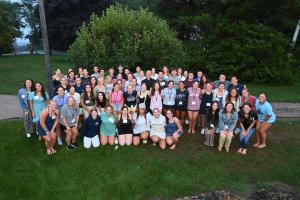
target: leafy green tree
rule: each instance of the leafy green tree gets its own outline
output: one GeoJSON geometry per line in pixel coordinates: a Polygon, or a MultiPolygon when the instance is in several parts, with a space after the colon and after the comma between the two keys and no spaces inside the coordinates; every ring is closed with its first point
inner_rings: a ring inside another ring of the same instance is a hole
{"type": "Polygon", "coordinates": [[[30,29],[30,33],[25,36],[29,41],[29,45],[31,55],[36,49],[37,45],[40,45],[41,43],[41,36],[39,23],[38,10],[38,0],[22,0],[21,5],[22,5],[22,9],[21,13],[23,18],[25,19],[26,23],[30,29]]]}
{"type": "Polygon", "coordinates": [[[175,66],[183,63],[183,50],[181,42],[176,37],[176,33],[171,30],[165,21],[157,17],[152,13],[147,10],[141,8],[137,11],[128,10],[127,8],[117,4],[116,6],[112,6],[106,10],[105,14],[100,17],[93,15],[89,24],[82,25],[75,41],[72,45],[69,51],[73,62],[78,66],[90,66],[95,64],[105,66],[115,66],[119,64],[131,66],[138,64],[141,64],[147,68],[160,66],[168,64],[169,65],[175,66]]]}
{"type": "Polygon", "coordinates": [[[22,24],[19,11],[21,6],[17,3],[11,3],[8,1],[0,0],[0,52],[0,56],[4,53],[8,53],[12,52],[14,43],[16,38],[21,36],[22,34],[20,30],[22,26],[22,24]]]}

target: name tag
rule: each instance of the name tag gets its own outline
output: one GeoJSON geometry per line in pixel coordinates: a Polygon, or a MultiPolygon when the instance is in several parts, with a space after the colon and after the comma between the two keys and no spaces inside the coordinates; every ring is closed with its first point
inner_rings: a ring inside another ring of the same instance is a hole
{"type": "Polygon", "coordinates": [[[53,120],[56,119],[56,115],[53,115],[52,118],[53,120]]]}
{"type": "Polygon", "coordinates": [[[109,122],[114,123],[114,118],[109,117],[108,120],[109,122]]]}
{"type": "Polygon", "coordinates": [[[215,127],[214,124],[210,124],[210,127],[213,128],[215,127]]]}
{"type": "Polygon", "coordinates": [[[24,100],[25,96],[26,95],[21,95],[21,99],[22,97],[24,100]]]}
{"type": "Polygon", "coordinates": [[[73,119],[72,118],[71,123],[75,123],[76,121],[77,120],[73,119]]]}
{"type": "Polygon", "coordinates": [[[206,103],[206,106],[209,107],[211,106],[211,103],[206,103]]]}
{"type": "Polygon", "coordinates": [[[99,122],[95,122],[95,126],[98,126],[99,124],[99,122]]]}
{"type": "Polygon", "coordinates": [[[128,120],[126,119],[125,121],[123,118],[123,123],[127,123],[128,120]]]}
{"type": "Polygon", "coordinates": [[[179,105],[183,105],[183,102],[181,101],[178,102],[179,105]]]}
{"type": "Polygon", "coordinates": [[[90,103],[90,100],[86,100],[85,103],[88,104],[90,103]]]}
{"type": "Polygon", "coordinates": [[[194,101],[192,101],[192,105],[195,105],[197,103],[194,101]]]}
{"type": "Polygon", "coordinates": [[[34,99],[37,100],[39,99],[39,96],[34,96],[34,99]]]}
{"type": "Polygon", "coordinates": [[[164,86],[165,84],[165,82],[161,82],[161,85],[164,86]]]}
{"type": "Polygon", "coordinates": [[[220,100],[217,96],[216,99],[216,101],[219,101],[220,100]]]}
{"type": "Polygon", "coordinates": [[[228,125],[225,125],[224,127],[227,131],[229,129],[228,125]]]}

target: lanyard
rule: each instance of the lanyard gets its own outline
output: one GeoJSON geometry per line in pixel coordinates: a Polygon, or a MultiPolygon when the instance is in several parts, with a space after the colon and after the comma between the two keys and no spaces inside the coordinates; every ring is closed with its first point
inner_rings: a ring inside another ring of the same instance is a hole
{"type": "Polygon", "coordinates": [[[196,90],[192,89],[193,91],[193,101],[195,101],[196,96],[197,92],[197,88],[196,90]]]}
{"type": "Polygon", "coordinates": [[[171,102],[171,97],[173,93],[173,90],[172,89],[168,89],[169,101],[167,102],[171,102]],[[170,91],[171,91],[171,92],[170,93],[170,91]]]}
{"type": "Polygon", "coordinates": [[[117,103],[118,98],[119,94],[119,93],[118,91],[116,95],[116,92],[114,92],[114,96],[113,100],[114,98],[114,103],[117,103]]]}

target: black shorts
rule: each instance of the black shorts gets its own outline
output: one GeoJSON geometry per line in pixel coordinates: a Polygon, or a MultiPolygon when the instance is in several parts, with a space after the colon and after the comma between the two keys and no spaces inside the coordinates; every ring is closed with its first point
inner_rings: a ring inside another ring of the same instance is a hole
{"type": "Polygon", "coordinates": [[[133,134],[133,137],[140,137],[141,133],[137,133],[139,134],[133,134]]]}
{"type": "Polygon", "coordinates": [[[175,105],[163,105],[163,109],[170,109],[174,111],[175,109],[175,105]]]}
{"type": "MultiPolygon", "coordinates": [[[[60,124],[62,132],[63,131],[67,130],[66,126],[65,126],[61,124],[60,124]]],[[[74,126],[70,126],[70,128],[76,127],[74,126]]]]}

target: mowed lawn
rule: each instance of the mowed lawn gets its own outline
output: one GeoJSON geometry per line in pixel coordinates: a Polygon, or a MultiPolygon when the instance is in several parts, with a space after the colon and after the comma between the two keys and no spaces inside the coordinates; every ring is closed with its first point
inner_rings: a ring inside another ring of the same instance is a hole
{"type": "Polygon", "coordinates": [[[173,151],[169,150],[162,151],[150,144],[133,147],[124,147],[116,150],[112,147],[102,147],[98,149],[84,150],[81,144],[75,152],[69,152],[63,147],[57,147],[57,155],[47,156],[42,142],[38,142],[35,137],[30,139],[25,138],[22,121],[0,121],[1,138],[0,153],[0,199],[123,199],[170,199],[198,193],[223,189],[232,191],[245,197],[250,190],[261,186],[265,186],[266,182],[278,182],[288,184],[299,190],[300,186],[300,137],[299,133],[300,121],[292,122],[278,122],[268,135],[268,146],[264,151],[251,148],[247,157],[236,154],[237,144],[236,137],[229,153],[218,152],[216,148],[206,148],[203,144],[203,135],[186,135],[181,139],[177,149],[173,151]]]}
{"type": "MultiPolygon", "coordinates": [[[[22,85],[24,79],[30,78],[36,81],[41,81],[46,84],[46,78],[44,64],[44,59],[43,55],[21,55],[17,56],[10,56],[0,57],[0,94],[16,94],[18,90],[22,85]]],[[[271,85],[252,83],[245,83],[250,90],[252,94],[257,96],[260,92],[264,91],[269,94],[269,101],[294,102],[300,102],[300,96],[299,92],[300,84],[300,80],[293,85],[289,86],[281,86],[271,85]]],[[[52,63],[52,68],[53,72],[56,68],[61,68],[65,72],[68,67],[72,67],[72,64],[68,60],[67,55],[55,55],[51,57],[52,63]]]]}

